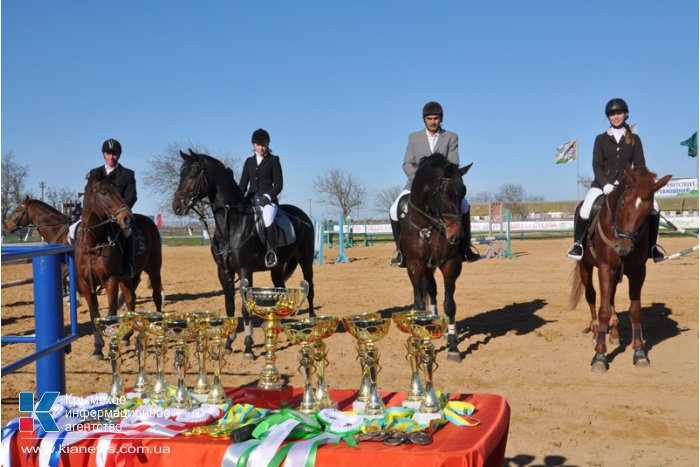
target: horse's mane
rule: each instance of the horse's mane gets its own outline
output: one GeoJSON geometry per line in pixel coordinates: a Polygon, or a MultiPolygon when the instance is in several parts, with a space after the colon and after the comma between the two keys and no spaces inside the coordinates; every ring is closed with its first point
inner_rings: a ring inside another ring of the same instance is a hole
{"type": "Polygon", "coordinates": [[[421,180],[426,177],[431,176],[438,176],[446,178],[450,178],[459,169],[458,165],[451,162],[442,153],[434,153],[422,159],[419,164],[414,178],[421,180]]]}
{"type": "MultiPolygon", "coordinates": [[[[635,192],[641,195],[645,195],[652,196],[655,190],[655,186],[657,174],[651,171],[645,166],[640,166],[632,169],[633,176],[634,178],[635,192]]],[[[628,179],[626,173],[618,187],[619,188],[623,188],[633,181],[628,179]]]]}
{"type": "Polygon", "coordinates": [[[66,217],[64,214],[52,206],[47,203],[37,199],[29,198],[30,199],[26,200],[25,201],[28,206],[31,202],[32,203],[36,204],[47,210],[52,214],[57,215],[64,218],[66,217]]]}
{"type": "Polygon", "coordinates": [[[220,173],[225,173],[227,179],[226,181],[231,183],[231,185],[236,193],[243,197],[244,195],[238,184],[235,179],[232,169],[228,167],[226,167],[224,163],[217,159],[209,155],[195,152],[191,149],[189,149],[190,156],[194,156],[206,163],[216,165],[215,170],[220,173]]]}

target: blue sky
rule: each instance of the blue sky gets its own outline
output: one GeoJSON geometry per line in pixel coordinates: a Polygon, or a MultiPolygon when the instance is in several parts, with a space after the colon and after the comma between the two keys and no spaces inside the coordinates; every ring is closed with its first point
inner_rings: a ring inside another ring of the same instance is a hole
{"type": "Polygon", "coordinates": [[[334,214],[313,190],[312,179],[332,167],[347,169],[367,186],[369,195],[361,215],[374,215],[374,193],[406,181],[401,166],[409,132],[422,128],[421,109],[425,101],[438,100],[445,109],[444,128],[459,133],[461,163],[475,162],[465,179],[470,192],[495,192],[505,183],[522,184],[527,194],[551,200],[577,199],[576,164],[554,165],[554,149],[570,139],[579,138],[580,175],[590,175],[594,136],[607,128],[603,105],[612,97],[623,97],[630,106],[630,122],[638,125],[649,167],[661,175],[697,177],[697,163],[679,143],[698,129],[698,1],[611,0],[411,1],[258,1],[254,2],[150,0],[122,2],[2,0],[2,155],[10,151],[31,170],[27,185],[38,195],[40,183],[82,191],[85,172],[101,163],[101,141],[113,136],[125,147],[121,163],[137,172],[139,198],[134,211],[155,215],[156,200],[138,176],[146,171],[149,159],[173,143],[207,146],[213,156],[226,153],[244,157],[251,153],[250,134],[260,126],[271,132],[273,150],[281,157],[285,178],[283,201],[308,209],[311,200],[313,215],[334,214]]]}

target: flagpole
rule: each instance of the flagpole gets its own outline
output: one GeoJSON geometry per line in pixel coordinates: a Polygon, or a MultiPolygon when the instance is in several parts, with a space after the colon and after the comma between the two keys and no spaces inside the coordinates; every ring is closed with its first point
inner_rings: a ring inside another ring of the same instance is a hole
{"type": "Polygon", "coordinates": [[[578,145],[578,137],[575,139],[576,143],[576,157],[577,165],[576,178],[577,196],[577,200],[580,200],[581,197],[580,194],[579,171],[579,166],[578,145]]]}

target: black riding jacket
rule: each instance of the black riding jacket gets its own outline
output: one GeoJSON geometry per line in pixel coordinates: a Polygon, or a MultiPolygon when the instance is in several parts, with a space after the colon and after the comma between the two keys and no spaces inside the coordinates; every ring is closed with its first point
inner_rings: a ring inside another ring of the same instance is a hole
{"type": "Polygon", "coordinates": [[[268,153],[262,160],[258,166],[255,154],[245,160],[239,185],[241,189],[247,196],[251,198],[256,194],[260,196],[265,194],[269,195],[273,203],[278,204],[277,198],[283,187],[283,178],[281,166],[278,156],[268,153]]]}

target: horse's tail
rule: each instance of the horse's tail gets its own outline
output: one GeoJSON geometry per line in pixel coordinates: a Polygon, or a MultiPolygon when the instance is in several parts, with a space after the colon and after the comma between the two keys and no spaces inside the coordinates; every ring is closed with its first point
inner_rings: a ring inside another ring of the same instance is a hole
{"type": "Polygon", "coordinates": [[[285,283],[286,283],[289,278],[292,275],[298,264],[298,262],[296,258],[295,257],[291,257],[289,261],[287,262],[283,271],[283,279],[285,283]]]}
{"type": "Polygon", "coordinates": [[[577,262],[574,266],[570,274],[570,279],[571,287],[569,297],[569,304],[571,310],[575,309],[579,302],[583,292],[584,286],[580,276],[580,266],[577,262]]]}

